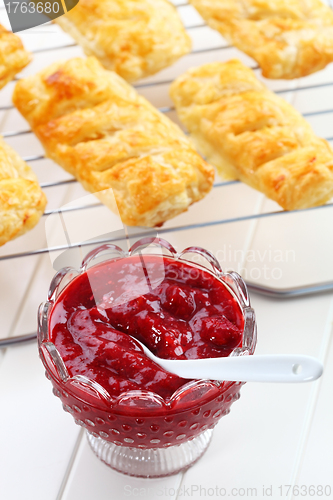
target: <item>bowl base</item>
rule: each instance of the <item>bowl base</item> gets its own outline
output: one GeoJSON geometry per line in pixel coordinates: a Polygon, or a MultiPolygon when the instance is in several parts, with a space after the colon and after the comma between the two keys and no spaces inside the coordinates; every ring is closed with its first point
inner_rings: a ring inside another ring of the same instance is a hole
{"type": "Polygon", "coordinates": [[[207,449],[212,437],[213,429],[207,429],[194,438],[181,444],[162,448],[142,449],[122,446],[106,441],[100,437],[96,437],[87,431],[87,436],[90,446],[98,458],[113,469],[117,471],[131,476],[148,478],[170,476],[188,468],[196,462],[204,453],[207,449]]]}

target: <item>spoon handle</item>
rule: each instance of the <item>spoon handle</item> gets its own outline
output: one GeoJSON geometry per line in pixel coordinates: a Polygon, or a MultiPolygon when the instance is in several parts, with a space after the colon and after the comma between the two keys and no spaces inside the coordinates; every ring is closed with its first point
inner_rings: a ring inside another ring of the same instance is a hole
{"type": "Polygon", "coordinates": [[[289,354],[287,355],[255,355],[189,360],[167,360],[155,357],[155,361],[162,367],[171,372],[185,378],[235,381],[268,382],[307,382],[315,380],[320,377],[323,371],[323,367],[320,361],[310,356],[289,354]]]}

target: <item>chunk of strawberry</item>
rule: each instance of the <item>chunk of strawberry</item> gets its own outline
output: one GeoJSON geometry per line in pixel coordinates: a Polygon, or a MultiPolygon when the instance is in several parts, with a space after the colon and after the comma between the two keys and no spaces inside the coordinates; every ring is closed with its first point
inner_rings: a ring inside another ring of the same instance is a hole
{"type": "Polygon", "coordinates": [[[220,316],[218,317],[207,317],[202,319],[200,337],[205,341],[209,341],[216,346],[221,347],[235,347],[241,342],[242,332],[224,316],[220,316]]]}
{"type": "Polygon", "coordinates": [[[170,285],[166,287],[163,294],[161,298],[161,303],[164,309],[165,309],[172,314],[177,317],[184,320],[189,320],[195,311],[196,307],[192,291],[185,288],[170,284],[170,285]]]}

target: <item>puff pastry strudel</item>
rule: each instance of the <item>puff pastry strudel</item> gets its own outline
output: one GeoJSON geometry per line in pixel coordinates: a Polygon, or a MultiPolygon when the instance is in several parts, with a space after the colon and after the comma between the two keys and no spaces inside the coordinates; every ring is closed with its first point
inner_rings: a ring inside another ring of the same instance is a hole
{"type": "Polygon", "coordinates": [[[199,151],[207,157],[207,161],[215,165],[224,177],[239,179],[265,194],[287,210],[306,208],[323,204],[333,196],[333,151],[328,142],[316,136],[307,122],[292,106],[269,90],[257,80],[253,72],[236,59],[225,63],[211,63],[190,70],[173,82],[170,93],[180,118],[191,133],[199,151]]]}
{"type": "Polygon", "coordinates": [[[4,87],[7,83],[13,79],[15,75],[19,72],[31,61],[32,57],[30,53],[24,49],[22,42],[18,36],[8,31],[0,24],[0,89],[4,87]]]}
{"type": "Polygon", "coordinates": [[[94,57],[84,59],[78,58],[53,64],[36,75],[17,82],[12,100],[29,123],[46,150],[47,155],[78,179],[87,190],[94,193],[116,213],[115,199],[122,221],[131,226],[156,226],[186,210],[190,204],[202,198],[212,187],[214,171],[195,151],[186,137],[177,126],[155,108],[114,72],[106,71],[94,57]]]}
{"type": "Polygon", "coordinates": [[[185,31],[177,12],[173,5],[167,0],[82,0],[66,14],[54,20],[81,45],[86,55],[96,57],[106,69],[115,71],[130,83],[139,79],[153,74],[170,65],[182,56],[191,50],[191,40],[185,31]]]}
{"type": "Polygon", "coordinates": [[[39,185],[36,177],[31,169],[10,146],[9,147],[0,136],[0,246],[4,244],[8,241],[21,235],[35,226],[43,213],[47,200],[39,185]]]}
{"type": "Polygon", "coordinates": [[[232,44],[256,60],[261,68],[263,76],[274,79],[290,79],[305,76],[322,69],[333,60],[333,10],[319,0],[189,0],[211,27],[217,30],[232,44]]]}

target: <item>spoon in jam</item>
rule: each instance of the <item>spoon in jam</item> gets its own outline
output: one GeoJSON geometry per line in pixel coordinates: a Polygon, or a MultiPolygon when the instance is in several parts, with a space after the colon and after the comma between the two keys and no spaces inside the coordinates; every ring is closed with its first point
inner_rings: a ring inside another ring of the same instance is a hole
{"type": "Polygon", "coordinates": [[[309,382],[317,379],[323,374],[323,367],[321,362],[317,359],[310,356],[294,354],[281,354],[249,355],[199,359],[179,360],[173,360],[163,359],[156,356],[142,343],[136,339],[133,339],[139,343],[148,357],[167,371],[184,378],[193,379],[202,379],[236,381],[253,382],[309,382]]]}

